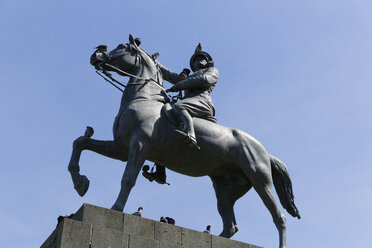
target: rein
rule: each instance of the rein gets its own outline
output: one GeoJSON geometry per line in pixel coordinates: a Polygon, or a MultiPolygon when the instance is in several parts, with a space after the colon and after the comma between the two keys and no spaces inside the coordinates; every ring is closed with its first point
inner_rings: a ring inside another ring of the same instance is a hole
{"type": "MultiPolygon", "coordinates": [[[[145,83],[150,82],[152,82],[161,89],[172,102],[176,102],[180,98],[180,94],[176,96],[170,96],[164,87],[162,87],[159,83],[159,82],[152,78],[146,78],[140,77],[124,71],[112,65],[105,63],[104,64],[104,65],[116,71],[129,76],[135,78],[145,81],[145,83]]],[[[99,75],[106,81],[122,92],[124,92],[125,91],[118,86],[118,85],[122,86],[124,88],[129,85],[142,85],[138,83],[126,83],[126,85],[120,82],[112,76],[112,74],[105,70],[104,70],[100,67],[101,68],[95,71],[99,75]],[[107,76],[108,78],[101,74],[100,72],[101,72],[107,76]]]]}
{"type": "Polygon", "coordinates": [[[123,84],[118,81],[108,72],[104,70],[102,70],[102,73],[104,74],[111,79],[111,81],[108,79],[103,75],[99,72],[99,70],[96,70],[96,73],[100,76],[106,81],[123,93],[124,93],[124,90],[119,87],[114,83],[116,83],[120,85],[124,88],[127,86],[123,84]]]}

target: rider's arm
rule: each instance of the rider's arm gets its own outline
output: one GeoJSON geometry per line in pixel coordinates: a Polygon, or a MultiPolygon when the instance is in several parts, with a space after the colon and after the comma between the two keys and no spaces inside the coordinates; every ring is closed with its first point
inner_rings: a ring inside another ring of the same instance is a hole
{"type": "Polygon", "coordinates": [[[219,73],[217,69],[215,67],[211,67],[202,73],[197,73],[193,75],[188,77],[189,78],[185,80],[178,83],[171,88],[171,91],[178,91],[187,89],[191,89],[207,87],[215,85],[217,82],[219,77],[219,73]]]}
{"type": "Polygon", "coordinates": [[[158,62],[157,63],[162,73],[164,79],[173,84],[175,84],[179,82],[180,81],[179,76],[179,74],[173,72],[169,69],[165,67],[158,62]]]}

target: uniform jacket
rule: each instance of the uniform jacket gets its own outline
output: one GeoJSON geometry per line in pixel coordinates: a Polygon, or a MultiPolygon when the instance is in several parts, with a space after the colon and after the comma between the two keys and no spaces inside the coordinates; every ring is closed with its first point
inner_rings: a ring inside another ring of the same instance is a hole
{"type": "Polygon", "coordinates": [[[214,109],[210,94],[217,83],[219,76],[219,72],[215,67],[211,67],[203,69],[197,71],[193,74],[189,76],[186,80],[180,81],[179,74],[173,72],[169,69],[158,63],[162,73],[164,79],[175,85],[172,88],[177,91],[184,90],[185,94],[184,98],[195,98],[195,100],[206,102],[204,104],[210,105],[211,108],[213,108],[213,112],[214,114],[214,109]]]}

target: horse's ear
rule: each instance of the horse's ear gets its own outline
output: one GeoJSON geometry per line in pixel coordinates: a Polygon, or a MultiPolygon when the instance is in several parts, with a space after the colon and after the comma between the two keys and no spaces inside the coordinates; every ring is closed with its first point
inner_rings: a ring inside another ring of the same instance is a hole
{"type": "Polygon", "coordinates": [[[194,54],[198,53],[202,51],[202,47],[201,43],[199,43],[196,48],[194,54]]]}
{"type": "Polygon", "coordinates": [[[133,45],[134,44],[135,44],[133,37],[130,33],[129,36],[129,43],[133,45]]]}
{"type": "Polygon", "coordinates": [[[139,45],[141,43],[141,41],[140,41],[139,38],[134,39],[132,35],[130,33],[129,37],[129,41],[131,45],[131,48],[134,48],[134,50],[139,51],[140,49],[139,50],[139,45]],[[139,43],[139,44],[138,43],[137,45],[138,41],[139,39],[139,43]]]}
{"type": "Polygon", "coordinates": [[[150,56],[154,59],[152,60],[156,60],[160,55],[159,53],[155,53],[150,56]]]}

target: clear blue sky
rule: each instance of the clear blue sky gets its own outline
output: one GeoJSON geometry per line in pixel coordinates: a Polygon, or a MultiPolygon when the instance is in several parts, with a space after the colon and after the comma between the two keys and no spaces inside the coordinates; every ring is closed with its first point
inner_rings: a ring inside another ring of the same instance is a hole
{"type": "MultiPolygon", "coordinates": [[[[0,70],[0,124],[0,247],[26,248],[40,246],[55,227],[58,216],[75,212],[84,202],[110,208],[117,197],[125,164],[85,151],[81,159],[81,172],[90,178],[91,186],[86,196],[82,198],[75,192],[67,168],[73,140],[83,134],[87,124],[95,128],[95,139],[112,139],[112,124],[118,110],[121,95],[96,75],[88,61],[96,45],[107,44],[110,50],[120,43],[127,42],[129,33],[142,39],[142,47],[149,53],[160,52],[159,61],[176,72],[186,67],[197,43],[202,42],[204,49],[211,54],[220,73],[220,79],[212,95],[219,124],[241,129],[257,138],[269,152],[285,162],[292,178],[296,203],[302,216],[301,220],[294,219],[282,209],[287,217],[287,247],[372,247],[371,229],[372,211],[372,169],[371,165],[372,145],[372,4],[371,0],[239,1],[108,1],[24,1],[0,0],[0,45],[1,49],[0,70]]],[[[212,225],[212,234],[219,234],[222,227],[211,182],[208,177],[192,178],[167,171],[170,187],[148,182],[140,175],[125,208],[125,212],[132,213],[139,206],[144,206],[144,217],[158,220],[160,216],[174,217],[177,225],[203,231],[206,225],[212,225]]],[[[278,235],[269,213],[253,189],[237,202],[235,209],[239,230],[234,239],[270,248],[278,246],[278,235]]]]}

